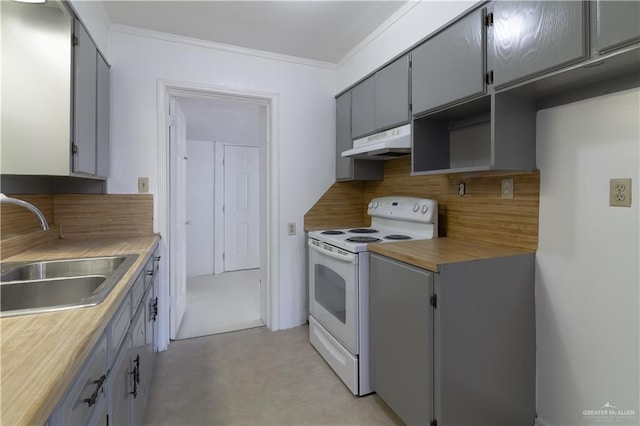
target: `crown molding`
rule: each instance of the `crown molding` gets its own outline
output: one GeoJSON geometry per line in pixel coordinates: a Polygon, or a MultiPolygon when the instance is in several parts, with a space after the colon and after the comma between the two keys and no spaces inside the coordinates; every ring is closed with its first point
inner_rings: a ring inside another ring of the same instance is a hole
{"type": "Polygon", "coordinates": [[[112,33],[119,33],[181,44],[243,55],[256,57],[318,68],[326,69],[335,71],[337,67],[335,63],[320,61],[304,58],[248,48],[215,42],[189,37],[177,35],[134,27],[117,24],[112,24],[110,28],[112,33]]]}
{"type": "Polygon", "coordinates": [[[406,3],[393,14],[378,27],[346,54],[342,59],[340,59],[336,65],[336,69],[338,69],[364,49],[371,43],[379,37],[414,8],[420,4],[422,0],[410,0],[406,3]]]}

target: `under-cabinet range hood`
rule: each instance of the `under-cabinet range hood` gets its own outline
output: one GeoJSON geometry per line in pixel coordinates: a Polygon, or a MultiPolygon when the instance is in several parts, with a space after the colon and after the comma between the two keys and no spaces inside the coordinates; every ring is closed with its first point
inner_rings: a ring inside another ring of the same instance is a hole
{"type": "Polygon", "coordinates": [[[360,159],[379,160],[388,160],[410,155],[411,151],[411,124],[407,124],[402,126],[391,129],[359,139],[353,141],[353,148],[342,153],[342,157],[348,157],[360,159]]]}

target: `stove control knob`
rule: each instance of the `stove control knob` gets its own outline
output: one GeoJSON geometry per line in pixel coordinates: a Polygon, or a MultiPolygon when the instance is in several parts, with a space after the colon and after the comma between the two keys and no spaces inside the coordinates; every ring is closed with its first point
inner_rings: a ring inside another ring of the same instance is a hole
{"type": "Polygon", "coordinates": [[[378,201],[374,201],[373,204],[373,208],[375,209],[377,208],[379,204],[378,201]]]}
{"type": "Polygon", "coordinates": [[[424,204],[426,205],[423,205],[421,210],[422,214],[426,214],[428,210],[428,205],[424,204]]]}
{"type": "Polygon", "coordinates": [[[419,204],[417,202],[413,207],[413,212],[418,212],[420,208],[419,204]]]}
{"type": "Polygon", "coordinates": [[[368,205],[368,209],[372,209],[373,205],[373,202],[370,202],[368,205]]]}

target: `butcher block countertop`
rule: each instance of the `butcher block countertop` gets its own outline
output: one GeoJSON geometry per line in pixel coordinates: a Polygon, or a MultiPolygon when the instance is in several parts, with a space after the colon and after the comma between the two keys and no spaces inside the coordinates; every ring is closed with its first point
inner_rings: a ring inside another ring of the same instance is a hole
{"type": "Polygon", "coordinates": [[[159,240],[157,234],[139,237],[113,238],[82,240],[57,240],[50,244],[30,249],[5,260],[6,262],[36,260],[44,260],[129,254],[139,254],[137,260],[101,304],[93,307],[79,308],[63,311],[4,318],[0,319],[0,423],[4,425],[21,425],[44,424],[68,388],[122,300],[133,284],[134,278],[140,273],[159,240]]]}
{"type": "Polygon", "coordinates": [[[368,244],[369,252],[375,253],[421,268],[435,272],[439,272],[441,265],[454,263],[532,253],[536,251],[526,249],[478,241],[471,241],[446,238],[436,238],[438,239],[409,241],[378,244],[368,244]]]}

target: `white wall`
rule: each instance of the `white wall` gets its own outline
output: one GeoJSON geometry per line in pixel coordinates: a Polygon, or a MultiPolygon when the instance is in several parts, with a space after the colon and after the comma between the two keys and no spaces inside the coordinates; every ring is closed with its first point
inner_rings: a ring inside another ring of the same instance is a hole
{"type": "Polygon", "coordinates": [[[538,112],[537,124],[537,163],[541,174],[539,244],[536,270],[537,308],[537,410],[541,424],[558,425],[595,424],[597,420],[583,414],[584,410],[596,410],[608,402],[620,409],[635,410],[636,417],[615,424],[637,424],[640,419],[639,394],[639,258],[640,177],[639,166],[640,142],[640,90],[635,89],[538,112]],[[632,177],[632,208],[608,207],[609,178],[632,177]]]}
{"type": "MultiPolygon", "coordinates": [[[[278,93],[278,128],[276,157],[280,167],[274,172],[279,174],[279,214],[274,225],[277,231],[280,263],[278,324],[282,328],[296,326],[305,322],[304,285],[304,237],[302,231],[295,236],[286,236],[286,222],[296,222],[301,231],[304,214],[334,181],[334,115],[335,71],[325,68],[219,50],[182,43],[184,39],[154,34],[138,35],[113,31],[111,38],[111,96],[112,148],[111,177],[108,183],[109,193],[136,193],[138,176],[148,176],[150,180],[150,191],[156,195],[158,178],[157,101],[157,80],[162,79],[203,84],[234,89],[278,93]]],[[[158,230],[158,212],[157,199],[154,211],[154,227],[158,230]]]]}
{"type": "Polygon", "coordinates": [[[373,71],[397,55],[444,25],[471,7],[478,2],[472,1],[437,1],[423,0],[411,8],[410,5],[402,10],[406,12],[401,16],[396,16],[390,21],[385,22],[381,27],[350,52],[338,63],[337,76],[337,93],[343,90],[373,71]]]}

